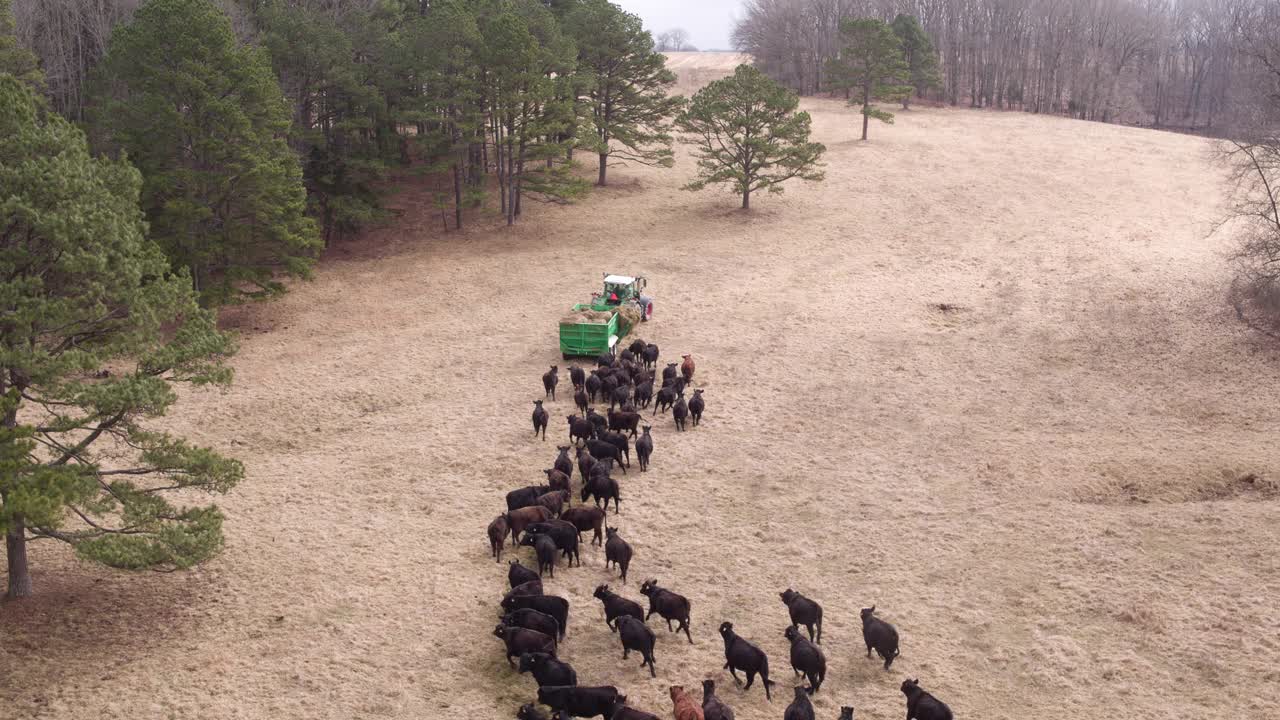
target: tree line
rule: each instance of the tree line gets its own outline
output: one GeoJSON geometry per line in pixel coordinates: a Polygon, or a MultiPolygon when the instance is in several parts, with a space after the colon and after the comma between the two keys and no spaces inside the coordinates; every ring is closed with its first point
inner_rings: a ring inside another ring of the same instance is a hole
{"type": "Polygon", "coordinates": [[[638,18],[603,0],[222,0],[15,0],[17,39],[34,53],[44,74],[39,89],[58,112],[87,130],[94,151],[125,154],[144,176],[141,200],[155,238],[175,264],[187,268],[206,305],[278,294],[285,276],[306,276],[319,248],[382,217],[383,182],[391,171],[409,169],[443,179],[435,201],[452,208],[452,227],[462,227],[468,210],[492,195],[508,224],[514,224],[529,201],[562,202],[582,194],[589,184],[571,171],[574,151],[590,153],[598,165],[597,184],[606,184],[608,166],[620,162],[670,165],[673,121],[682,101],[666,92],[676,82],[638,18]]]}
{"type": "Polygon", "coordinates": [[[802,94],[830,91],[830,60],[841,55],[841,21],[850,18],[873,18],[888,22],[900,14],[914,16],[937,48],[942,81],[927,97],[952,104],[1060,114],[1091,120],[1148,124],[1153,126],[1220,133],[1256,123],[1267,109],[1260,101],[1259,88],[1266,85],[1268,70],[1260,51],[1279,34],[1273,0],[747,0],[744,16],[733,32],[735,48],[751,54],[760,69],[802,94]]]}

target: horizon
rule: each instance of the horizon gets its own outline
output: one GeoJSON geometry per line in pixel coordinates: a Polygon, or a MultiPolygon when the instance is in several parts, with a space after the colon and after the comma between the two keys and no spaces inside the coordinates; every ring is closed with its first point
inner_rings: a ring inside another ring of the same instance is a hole
{"type": "Polygon", "coordinates": [[[694,3],[683,0],[615,0],[626,11],[641,17],[647,30],[654,35],[676,28],[681,28],[689,33],[691,43],[701,51],[733,51],[730,38],[734,26],[741,15],[742,0],[704,0],[694,3]]]}

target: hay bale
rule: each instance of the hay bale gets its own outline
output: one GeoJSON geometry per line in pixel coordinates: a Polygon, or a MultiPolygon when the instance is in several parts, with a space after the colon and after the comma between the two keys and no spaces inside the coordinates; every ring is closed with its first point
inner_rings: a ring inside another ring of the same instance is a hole
{"type": "Polygon", "coordinates": [[[640,309],[632,305],[626,305],[618,307],[618,312],[626,321],[630,329],[634,330],[642,320],[642,314],[640,309]]]}
{"type": "Polygon", "coordinates": [[[560,319],[561,324],[598,323],[608,323],[613,314],[606,311],[597,311],[585,308],[583,309],[571,311],[560,319]]]}

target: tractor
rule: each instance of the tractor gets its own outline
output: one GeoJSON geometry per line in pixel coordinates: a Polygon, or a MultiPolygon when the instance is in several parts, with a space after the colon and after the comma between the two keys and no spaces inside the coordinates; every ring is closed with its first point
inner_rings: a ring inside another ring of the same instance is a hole
{"type": "Polygon", "coordinates": [[[646,285],[646,278],[611,274],[604,274],[602,292],[593,293],[591,302],[573,305],[571,314],[560,322],[559,331],[561,356],[567,360],[575,356],[596,356],[613,353],[619,341],[631,330],[634,322],[647,322],[653,315],[653,300],[642,293],[646,285]]]}

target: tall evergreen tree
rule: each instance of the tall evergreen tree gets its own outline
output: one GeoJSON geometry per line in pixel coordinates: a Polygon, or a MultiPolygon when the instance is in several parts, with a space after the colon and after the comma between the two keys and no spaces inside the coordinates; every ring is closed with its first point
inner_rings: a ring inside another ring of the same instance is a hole
{"type": "Polygon", "coordinates": [[[908,68],[902,54],[901,43],[891,27],[876,19],[842,19],[840,26],[840,34],[844,45],[838,57],[829,61],[827,69],[828,82],[832,88],[853,91],[849,104],[861,104],[863,119],[861,140],[867,140],[869,119],[874,118],[892,124],[894,115],[873,105],[876,100],[898,100],[910,92],[908,68]]]}
{"type": "MultiPolygon", "coordinates": [[[[939,69],[938,54],[930,38],[913,15],[899,14],[892,23],[893,31],[900,41],[902,54],[907,67],[908,82],[913,87],[917,97],[922,97],[930,90],[940,87],[942,82],[939,69]]],[[[903,93],[901,100],[904,110],[909,108],[911,93],[903,93]]]]}
{"type": "Polygon", "coordinates": [[[578,72],[585,100],[588,137],[582,142],[599,156],[598,185],[606,185],[607,167],[611,159],[665,167],[673,165],[671,121],[683,104],[683,98],[667,96],[667,92],[676,82],[675,74],[665,68],[665,57],[653,50],[653,40],[638,17],[605,0],[586,0],[569,14],[565,22],[578,45],[578,72]]]}
{"type": "Polygon", "coordinates": [[[532,0],[496,0],[480,14],[485,89],[498,169],[502,209],[510,226],[521,213],[521,199],[528,194],[560,202],[582,193],[584,184],[570,172],[569,166],[553,162],[567,151],[573,116],[573,93],[565,86],[572,83],[576,53],[573,43],[560,32],[559,24],[547,8],[532,0]]]}
{"type": "Polygon", "coordinates": [[[131,24],[115,29],[100,72],[95,124],[112,146],[125,150],[143,175],[142,204],[151,225],[151,233],[177,267],[187,267],[206,304],[279,294],[284,288],[279,275],[307,276],[319,243],[314,224],[305,214],[306,200],[298,158],[287,145],[290,114],[265,53],[239,44],[227,16],[210,0],[151,0],[137,11],[131,24]]]}
{"type": "Polygon", "coordinates": [[[242,477],[241,464],[144,425],[147,418],[161,416],[175,401],[174,382],[228,384],[231,372],[221,362],[233,349],[230,339],[217,331],[212,313],[199,307],[185,269],[173,273],[161,250],[147,238],[138,202],[141,179],[127,161],[92,158],[83,134],[60,117],[44,111],[32,92],[9,74],[0,75],[0,312],[0,531],[6,535],[9,598],[31,595],[27,540],[45,537],[71,543],[80,557],[120,568],[188,567],[215,554],[222,545],[221,514],[214,506],[176,506],[165,495],[176,490],[188,501],[194,492],[224,493],[242,477]]]}
{"type": "Polygon", "coordinates": [[[36,56],[18,42],[12,8],[12,0],[0,0],[0,73],[7,73],[36,88],[43,89],[44,79],[36,56]]]}
{"type": "Polygon", "coordinates": [[[688,107],[677,119],[678,128],[687,135],[683,140],[694,145],[699,168],[698,177],[683,189],[700,190],[710,184],[724,184],[742,196],[742,208],[749,209],[751,192],[763,189],[775,194],[783,191],[782,183],[793,178],[815,181],[824,179],[819,158],[826,149],[822,144],[809,141],[811,119],[807,112],[797,112],[798,97],[751,66],[743,64],[737,67],[733,76],[712,82],[694,95],[688,107]]]}
{"type": "MultiPolygon", "coordinates": [[[[368,131],[385,111],[385,103],[377,88],[364,80],[350,36],[331,15],[305,5],[292,5],[280,0],[262,0],[254,4],[252,15],[258,31],[258,40],[268,52],[282,91],[294,109],[289,143],[303,160],[303,178],[311,214],[318,220],[325,247],[336,237],[349,233],[384,216],[377,186],[387,167],[376,145],[368,138],[368,131]]],[[[360,13],[348,22],[366,22],[366,13],[360,13]]]]}

